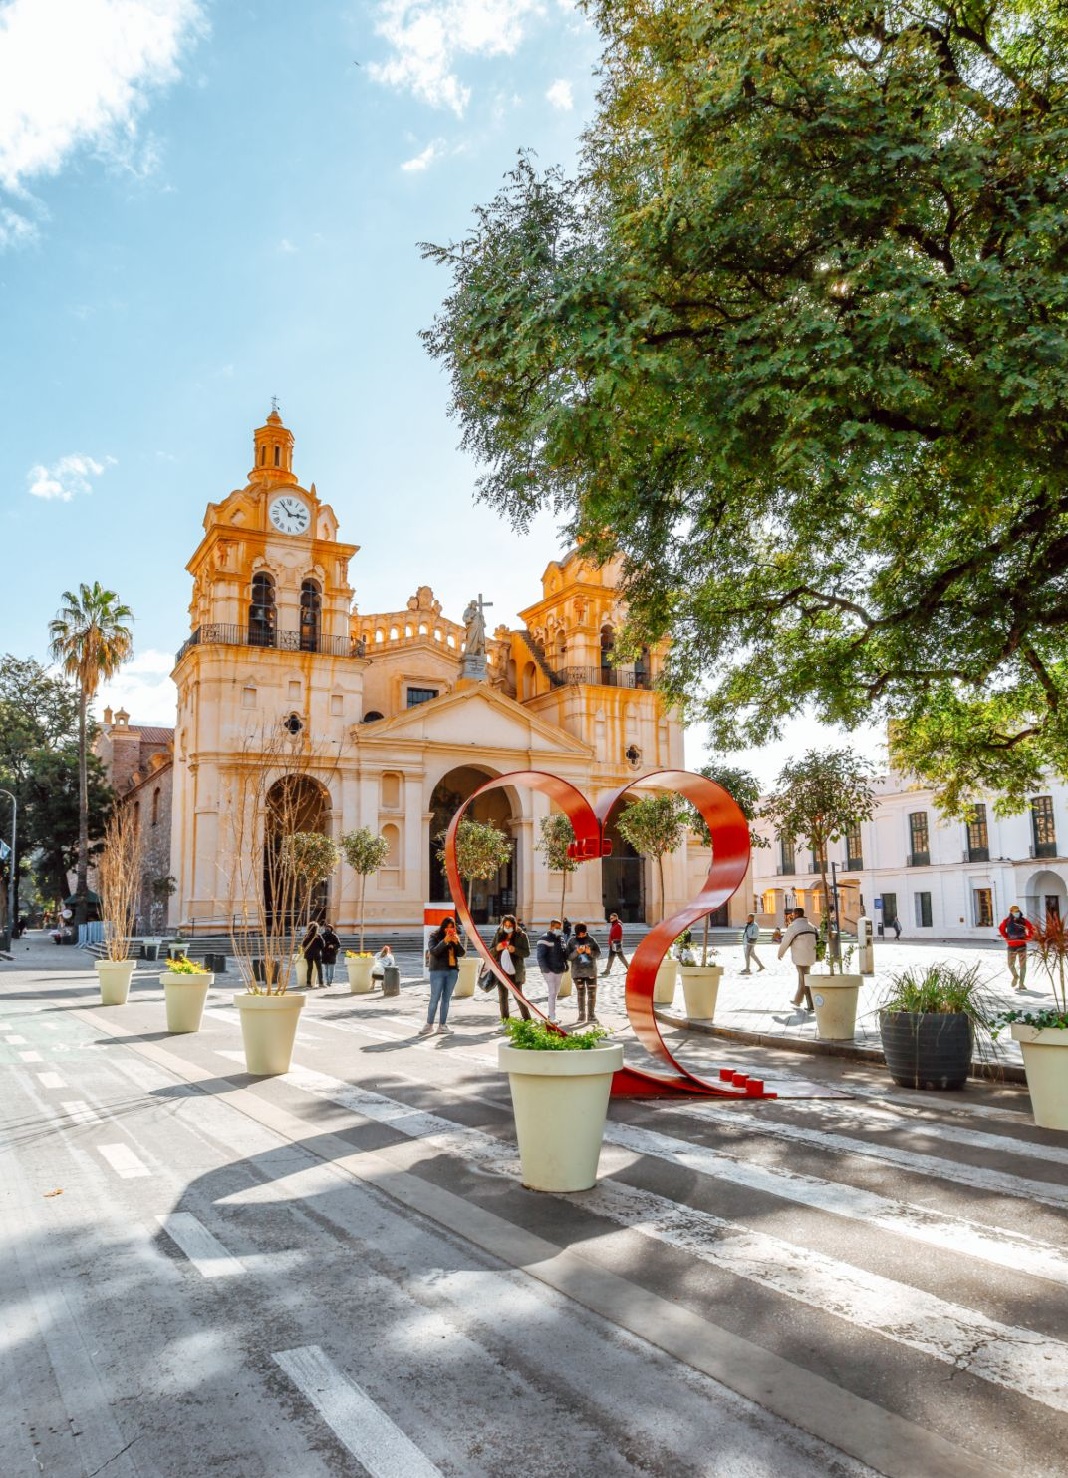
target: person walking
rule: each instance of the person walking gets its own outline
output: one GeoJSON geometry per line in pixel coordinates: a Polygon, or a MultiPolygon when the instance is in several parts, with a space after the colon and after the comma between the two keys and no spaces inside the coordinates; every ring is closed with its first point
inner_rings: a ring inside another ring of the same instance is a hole
{"type": "Polygon", "coordinates": [[[895,915],[890,921],[890,925],[893,929],[895,934],[895,939],[900,939],[902,931],[902,926],[899,918],[895,915]]]}
{"type": "Polygon", "coordinates": [[[422,1037],[435,1031],[435,1016],[439,1015],[438,1032],[443,1035],[451,1031],[447,1021],[452,996],[458,976],[459,961],[466,953],[453,918],[447,916],[431,937],[428,945],[430,993],[427,1021],[418,1034],[422,1037]]]}
{"type": "Polygon", "coordinates": [[[629,962],[623,952],[623,927],[618,914],[614,912],[610,914],[608,940],[608,958],[604,969],[601,973],[603,977],[607,976],[611,971],[617,957],[622,962],[625,973],[629,968],[629,962]]]}
{"type": "Polygon", "coordinates": [[[557,999],[563,975],[568,965],[567,950],[561,930],[562,926],[560,919],[552,919],[545,933],[538,941],[536,949],[536,958],[539,969],[546,983],[548,991],[547,1015],[551,1022],[556,1022],[557,999]]]}
{"type": "MultiPolygon", "coordinates": [[[[526,959],[530,956],[530,944],[527,934],[517,926],[516,916],[509,914],[503,916],[490,946],[490,951],[500,969],[520,988],[525,984],[526,959]]],[[[504,1030],[504,1022],[510,1017],[510,989],[497,979],[497,986],[500,1016],[500,1029],[504,1030]]],[[[530,1012],[524,1001],[518,999],[517,1004],[522,1019],[530,1020],[530,1012]]]]}
{"type": "Polygon", "coordinates": [[[1027,945],[1034,934],[1033,924],[1023,915],[1019,906],[1013,903],[1008,914],[999,925],[999,932],[1006,942],[1008,966],[1014,989],[1019,992],[1024,990],[1027,965],[1027,945]]]}
{"type": "Polygon", "coordinates": [[[323,945],[322,956],[322,965],[325,976],[325,982],[327,986],[333,985],[336,964],[341,946],[340,938],[329,923],[324,921],[321,930],[321,936],[323,945]]]}
{"type": "Polygon", "coordinates": [[[323,971],[322,966],[324,945],[318,922],[311,921],[301,942],[301,950],[307,966],[307,988],[314,988],[313,977],[317,974],[319,987],[323,986],[323,971]]]}
{"type": "Polygon", "coordinates": [[[788,950],[798,973],[798,986],[791,1003],[798,1008],[804,1005],[805,1011],[814,1011],[814,1006],[807,978],[808,972],[816,963],[818,932],[806,918],[803,908],[794,908],[792,919],[784,933],[778,951],[778,958],[782,959],[788,950]]]}
{"type": "Polygon", "coordinates": [[[567,954],[570,965],[578,1007],[577,1024],[595,1024],[598,970],[596,961],[600,956],[600,949],[596,941],[589,933],[586,924],[575,923],[573,935],[567,946],[567,954]]]}
{"type": "Polygon", "coordinates": [[[744,967],[741,973],[745,975],[750,975],[752,962],[757,965],[758,971],[763,972],[765,968],[755,953],[755,947],[759,939],[759,927],[755,919],[755,915],[750,913],[745,924],[742,937],[744,960],[744,967]]]}

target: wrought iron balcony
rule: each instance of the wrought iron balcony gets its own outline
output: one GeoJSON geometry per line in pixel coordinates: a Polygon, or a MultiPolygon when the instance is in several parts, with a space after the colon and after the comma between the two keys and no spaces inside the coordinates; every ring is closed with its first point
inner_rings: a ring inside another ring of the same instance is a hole
{"type": "Polygon", "coordinates": [[[647,690],[652,687],[652,677],[648,672],[637,670],[631,671],[609,666],[592,665],[588,666],[571,666],[552,670],[552,680],[557,686],[574,685],[594,685],[647,690]]]}
{"type": "Polygon", "coordinates": [[[930,865],[930,851],[916,851],[908,854],[907,859],[907,865],[911,867],[925,867],[930,865]]]}
{"type": "Polygon", "coordinates": [[[272,649],[288,652],[301,652],[339,657],[362,657],[366,655],[366,643],[362,640],[352,640],[346,637],[330,637],[306,630],[284,631],[222,623],[209,623],[196,628],[176,654],[176,666],[194,646],[216,645],[272,649]]]}
{"type": "Polygon", "coordinates": [[[847,856],[844,866],[844,872],[849,873],[859,872],[863,870],[864,864],[862,856],[847,856]]]}
{"type": "Polygon", "coordinates": [[[1036,859],[1044,859],[1053,858],[1059,855],[1056,841],[1035,842],[1029,849],[1029,856],[1036,859]]]}
{"type": "Polygon", "coordinates": [[[963,856],[963,860],[970,863],[981,862],[988,862],[990,858],[989,846],[966,847],[963,856]]]}

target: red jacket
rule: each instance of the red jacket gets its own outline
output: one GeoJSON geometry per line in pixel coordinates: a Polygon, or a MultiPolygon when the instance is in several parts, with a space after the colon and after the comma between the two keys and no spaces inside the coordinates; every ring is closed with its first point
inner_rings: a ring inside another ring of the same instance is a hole
{"type": "Polygon", "coordinates": [[[623,927],[621,922],[617,920],[609,925],[608,938],[609,945],[621,943],[623,938],[623,927]]]}
{"type": "Polygon", "coordinates": [[[1026,947],[1026,943],[1033,938],[1034,928],[1030,921],[1021,913],[1018,919],[1013,919],[1011,914],[1002,920],[999,926],[999,932],[1005,940],[1010,949],[1021,949],[1026,947]]]}

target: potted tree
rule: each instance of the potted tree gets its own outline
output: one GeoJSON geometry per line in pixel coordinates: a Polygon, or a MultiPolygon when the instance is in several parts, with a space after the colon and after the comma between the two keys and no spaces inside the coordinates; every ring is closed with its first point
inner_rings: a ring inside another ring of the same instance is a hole
{"type": "MultiPolygon", "coordinates": [[[[581,863],[569,851],[576,838],[570,819],[561,812],[554,812],[540,820],[540,838],[535,847],[544,854],[548,870],[561,873],[561,899],[560,916],[561,920],[565,917],[566,895],[569,876],[577,870],[581,863]]],[[[557,996],[558,1000],[571,996],[573,986],[571,974],[569,968],[563,972],[557,996]]]]}
{"type": "Polygon", "coordinates": [[[359,931],[359,950],[355,952],[346,951],[346,966],[351,993],[370,993],[372,986],[373,955],[364,949],[365,925],[365,899],[367,879],[380,869],[389,854],[389,841],[368,827],[361,827],[345,834],[340,838],[341,851],[347,864],[360,878],[358,919],[359,931]]]}
{"type": "Polygon", "coordinates": [[[130,938],[135,907],[141,880],[141,839],[139,826],[132,808],[117,806],[113,811],[105,829],[104,843],[98,864],[98,885],[101,913],[105,929],[104,958],[96,962],[103,1005],[122,1005],[127,1001],[136,961],[130,957],[130,938]]]}
{"type": "Polygon", "coordinates": [[[905,1087],[942,1090],[962,1089],[969,1075],[977,1040],[989,1036],[992,1024],[980,994],[979,968],[940,963],[894,974],[879,1011],[880,1036],[887,1067],[895,1083],[905,1087]]]}
{"type": "Polygon", "coordinates": [[[713,1020],[719,985],[723,972],[722,967],[711,963],[711,958],[716,952],[707,947],[707,934],[701,950],[700,963],[694,949],[691,931],[687,930],[676,940],[673,950],[683,988],[686,1017],[690,1020],[713,1020]]]}
{"type": "Polygon", "coordinates": [[[299,1016],[307,997],[287,992],[291,971],[293,921],[307,918],[316,886],[337,866],[339,854],[332,840],[314,830],[314,822],[322,817],[323,775],[331,773],[334,757],[316,752],[281,728],[248,737],[241,764],[235,766],[225,810],[229,824],[229,849],[222,862],[228,879],[231,949],[247,987],[232,998],[239,1012],[248,1073],[262,1076],[286,1073],[290,1066],[299,1016]]]}
{"type": "Polygon", "coordinates": [[[1013,1039],[1020,1043],[1035,1122],[1042,1127],[1068,1131],[1068,968],[1068,926],[1058,913],[1050,912],[1042,923],[1033,922],[1032,951],[1051,982],[1055,1006],[1038,1010],[1012,1010],[1000,1013],[995,1022],[995,1035],[1008,1024],[1013,1039]]]}
{"type": "MultiPolygon", "coordinates": [[[[472,882],[494,877],[512,856],[512,839],[492,822],[480,822],[466,818],[461,821],[456,834],[456,856],[458,872],[466,884],[466,902],[470,912],[472,882]]],[[[460,960],[458,980],[452,998],[470,997],[473,993],[483,961],[473,949],[460,960]]],[[[439,838],[442,844],[438,852],[439,861],[445,862],[444,839],[444,834],[439,838]]]]}
{"type": "Polygon", "coordinates": [[[508,1074],[520,1155],[522,1183],[534,1191],[569,1192],[589,1189],[595,1184],[613,1076],[623,1065],[623,1049],[621,1044],[603,1045],[607,1033],[599,1027],[567,1035],[540,1021],[512,1019],[505,1023],[510,1041],[498,1044],[498,1066],[508,1074]]]}
{"type": "MultiPolygon", "coordinates": [[[[667,854],[677,849],[685,838],[685,829],[690,817],[689,806],[673,793],[662,793],[642,797],[629,803],[617,819],[617,827],[623,839],[638,852],[655,860],[659,880],[660,916],[662,920],[666,912],[666,899],[663,860],[667,854]]],[[[669,1006],[673,999],[677,973],[676,961],[669,950],[658,968],[654,989],[654,1003],[669,1006]]]]}
{"type": "Polygon", "coordinates": [[[174,1033],[190,1033],[199,1031],[208,992],[214,981],[214,974],[184,955],[169,961],[166,969],[159,977],[164,990],[167,1031],[174,1033]]]}
{"type": "Polygon", "coordinates": [[[835,923],[821,929],[827,973],[810,979],[819,1036],[825,1040],[849,1040],[854,1035],[861,976],[843,969],[836,905],[828,879],[828,844],[839,841],[849,828],[873,817],[875,802],[867,761],[850,749],[833,749],[824,751],[812,750],[783,767],[761,813],[781,836],[807,841],[812,851],[815,869],[820,875],[824,918],[835,923]]]}

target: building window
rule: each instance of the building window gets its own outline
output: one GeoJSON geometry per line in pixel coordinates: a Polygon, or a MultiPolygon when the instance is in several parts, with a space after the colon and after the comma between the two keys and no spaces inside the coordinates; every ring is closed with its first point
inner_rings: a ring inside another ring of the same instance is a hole
{"type": "Polygon", "coordinates": [[[826,843],[820,851],[813,849],[811,852],[811,869],[813,873],[824,873],[828,870],[828,865],[826,849],[826,843]]]}
{"type": "Polygon", "coordinates": [[[606,674],[611,671],[615,645],[615,637],[614,630],[609,623],[602,627],[600,634],[600,645],[602,674],[606,674]]]}
{"type": "Polygon", "coordinates": [[[335,694],[331,696],[330,703],[332,716],[343,716],[344,712],[344,696],[335,694]]]}
{"type": "Polygon", "coordinates": [[[1031,801],[1031,812],[1033,836],[1033,854],[1037,859],[1057,856],[1057,849],[1052,796],[1034,796],[1031,801]]]}
{"type": "Polygon", "coordinates": [[[781,875],[793,875],[796,871],[796,843],[795,838],[779,837],[779,856],[780,860],[779,871],[781,875]]]}
{"type": "Polygon", "coordinates": [[[993,910],[992,889],[973,889],[973,919],[976,927],[988,927],[993,925],[993,910]]]}
{"type": "Polygon", "coordinates": [[[283,722],[283,727],[291,736],[295,737],[301,733],[304,727],[303,722],[299,715],[295,713],[291,713],[283,722]]]}
{"type": "Polygon", "coordinates": [[[897,893],[883,893],[881,897],[884,928],[889,928],[897,918],[897,893]]]}
{"type": "Polygon", "coordinates": [[[933,924],[932,905],[932,894],[926,891],[914,893],[914,909],[916,926],[920,928],[931,928],[933,924]]]}
{"type": "Polygon", "coordinates": [[[367,712],[363,717],[362,722],[367,723],[379,721],[383,718],[383,713],[373,710],[367,712]]]}
{"type": "Polygon", "coordinates": [[[253,577],[251,589],[251,601],[249,609],[249,645],[274,647],[276,640],[275,581],[269,573],[261,572],[253,577]]]}
{"type": "Polygon", "coordinates": [[[438,697],[438,690],[434,689],[418,687],[408,687],[406,695],[406,707],[412,708],[438,697]]]}
{"type": "Polygon", "coordinates": [[[151,826],[157,826],[159,819],[159,806],[161,791],[160,787],[156,787],[153,792],[152,796],[151,813],[151,826]]]}
{"type": "Polygon", "coordinates": [[[927,866],[930,862],[929,832],[927,812],[918,812],[909,814],[910,849],[909,866],[927,866]]]}
{"type": "Polygon", "coordinates": [[[280,461],[281,449],[277,444],[274,448],[274,465],[276,468],[280,466],[280,461]]]}
{"type": "Polygon", "coordinates": [[[973,862],[989,860],[989,842],[986,807],[984,803],[975,803],[972,808],[971,819],[966,823],[967,860],[973,862]]]}
{"type": "Polygon", "coordinates": [[[863,870],[863,850],[860,824],[853,824],[847,830],[845,835],[846,845],[846,871],[853,872],[863,870]]]}
{"type": "Polygon", "coordinates": [[[314,652],[318,650],[321,608],[321,594],[319,585],[312,579],[302,581],[300,600],[300,647],[301,651],[314,652]]]}

